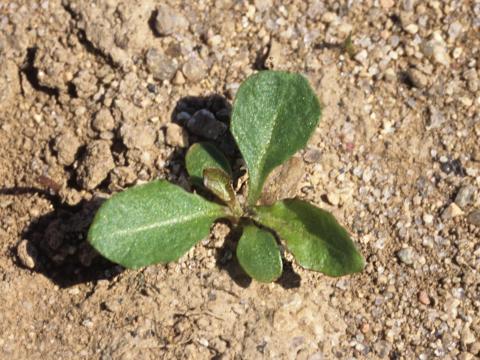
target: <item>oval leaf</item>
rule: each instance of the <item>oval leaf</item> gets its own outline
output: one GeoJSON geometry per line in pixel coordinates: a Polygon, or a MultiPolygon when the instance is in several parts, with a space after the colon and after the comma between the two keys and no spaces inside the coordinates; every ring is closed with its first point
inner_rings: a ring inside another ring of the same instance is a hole
{"type": "Polygon", "coordinates": [[[217,168],[208,168],[204,170],[203,185],[215,195],[226,203],[229,203],[235,199],[235,194],[231,184],[231,180],[228,174],[222,170],[217,168]]]}
{"type": "Polygon", "coordinates": [[[161,180],[131,188],[115,195],[103,204],[97,213],[89,230],[88,241],[101,255],[114,262],[129,268],[137,268],[157,263],[165,263],[176,260],[184,254],[196,243],[209,234],[210,227],[213,221],[225,215],[224,207],[205,200],[199,196],[186,192],[181,188],[166,181],[161,180]]]}
{"type": "Polygon", "coordinates": [[[237,258],[244,271],[252,278],[260,282],[272,282],[281,276],[282,272],[282,264],[281,255],[278,246],[274,237],[271,233],[256,226],[252,225],[247,225],[244,229],[236,249],[237,258]]]}
{"type": "Polygon", "coordinates": [[[231,127],[231,131],[246,162],[249,173],[249,185],[248,204],[254,205],[259,197],[265,180],[268,175],[276,166],[280,165],[300,149],[304,147],[319,122],[321,111],[320,105],[316,95],[305,78],[298,74],[273,71],[262,71],[248,78],[240,87],[237,93],[233,108],[231,127]]]}
{"type": "Polygon", "coordinates": [[[203,182],[203,173],[206,168],[217,168],[223,170],[231,177],[232,171],[228,162],[223,153],[218,150],[212,143],[201,142],[200,143],[196,143],[191,146],[188,151],[185,160],[186,164],[186,168],[192,180],[192,183],[197,186],[202,186],[203,182]]]}
{"type": "Polygon", "coordinates": [[[255,218],[258,222],[275,230],[281,239],[285,241],[288,249],[294,256],[299,264],[304,268],[318,271],[330,276],[340,276],[361,271],[364,267],[365,261],[354,245],[346,230],[340,226],[332,214],[303,201],[296,199],[288,199],[267,207],[257,207],[255,218]]]}

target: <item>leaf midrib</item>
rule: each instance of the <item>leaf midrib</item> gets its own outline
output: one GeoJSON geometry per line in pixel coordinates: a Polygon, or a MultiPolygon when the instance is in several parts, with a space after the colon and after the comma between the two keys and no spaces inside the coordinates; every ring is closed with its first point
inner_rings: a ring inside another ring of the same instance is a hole
{"type": "Polygon", "coordinates": [[[220,209],[217,209],[206,212],[201,212],[193,214],[185,215],[181,217],[177,217],[164,221],[156,222],[131,229],[125,229],[112,232],[109,233],[108,238],[121,236],[128,235],[132,235],[146,231],[162,227],[166,227],[180,223],[184,223],[188,222],[192,220],[199,220],[205,218],[209,218],[221,215],[220,209]]]}
{"type": "MultiPolygon", "coordinates": [[[[273,117],[274,118],[273,125],[270,130],[269,134],[268,141],[266,141],[266,145],[261,152],[260,155],[257,169],[260,169],[257,173],[257,187],[259,184],[259,180],[263,180],[259,178],[259,172],[263,172],[265,164],[267,151],[270,147],[271,141],[272,143],[273,135],[278,125],[278,121],[277,120],[281,111],[279,110],[283,110],[286,102],[281,100],[285,97],[285,91],[287,90],[285,86],[281,86],[281,95],[279,98],[281,99],[273,117]]],[[[258,191],[257,198],[261,194],[262,188],[258,191]]],[[[268,176],[268,175],[264,177],[266,178],[268,176]]],[[[263,183],[262,186],[263,188],[263,183]]]]}

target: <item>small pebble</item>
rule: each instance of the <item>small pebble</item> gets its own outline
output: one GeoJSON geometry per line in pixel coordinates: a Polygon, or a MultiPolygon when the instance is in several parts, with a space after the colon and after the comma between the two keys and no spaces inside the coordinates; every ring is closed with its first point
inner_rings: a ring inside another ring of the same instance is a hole
{"type": "Polygon", "coordinates": [[[121,301],[120,301],[117,299],[109,299],[104,302],[103,305],[105,309],[106,310],[110,312],[114,313],[118,312],[121,308],[121,301]]]}
{"type": "Polygon", "coordinates": [[[197,57],[191,57],[183,66],[182,71],[186,78],[191,82],[197,82],[201,80],[206,77],[207,73],[207,68],[205,64],[202,60],[197,57]]]}
{"type": "Polygon", "coordinates": [[[33,269],[36,265],[38,260],[38,252],[35,246],[29,241],[24,239],[17,246],[17,256],[23,266],[29,269],[33,269]]]}
{"type": "Polygon", "coordinates": [[[480,209],[477,209],[475,210],[469,214],[467,219],[469,223],[478,227],[480,227],[480,209]]]}
{"type": "Polygon", "coordinates": [[[339,204],[340,200],[339,196],[337,193],[333,192],[330,192],[326,194],[327,200],[331,205],[336,206],[339,204]]]}
{"type": "Polygon", "coordinates": [[[430,303],[430,298],[427,292],[423,290],[419,292],[418,297],[419,302],[423,304],[424,305],[429,305],[430,303]]]}
{"type": "Polygon", "coordinates": [[[473,199],[473,195],[476,189],[472,186],[466,185],[468,186],[462,186],[457,193],[456,197],[455,198],[455,202],[460,208],[464,208],[470,204],[473,199]]]}
{"type": "Polygon", "coordinates": [[[362,180],[367,183],[371,180],[373,176],[373,172],[371,168],[366,168],[368,169],[365,169],[362,176],[362,180]]]}
{"type": "Polygon", "coordinates": [[[370,325],[367,323],[363,323],[360,328],[361,332],[364,334],[368,333],[370,329],[370,325]]]}
{"type": "Polygon", "coordinates": [[[157,9],[157,15],[155,19],[154,26],[155,29],[159,35],[170,35],[179,32],[188,28],[189,24],[188,20],[182,15],[173,9],[169,6],[165,4],[161,4],[157,9]]]}
{"type": "Polygon", "coordinates": [[[173,123],[169,123],[166,128],[165,135],[165,140],[168,145],[181,147],[183,148],[188,146],[188,135],[184,129],[184,128],[177,124],[173,123]]]}
{"type": "Polygon", "coordinates": [[[463,215],[463,211],[459,208],[457,204],[453,203],[451,203],[443,212],[441,216],[442,219],[444,220],[448,220],[458,216],[463,215]]]}
{"type": "Polygon", "coordinates": [[[420,71],[418,69],[412,68],[408,70],[408,76],[413,86],[419,89],[422,89],[428,86],[428,77],[420,71]]]}
{"type": "MultiPolygon", "coordinates": [[[[433,106],[430,106],[429,109],[430,116],[429,119],[429,129],[437,128],[441,126],[445,121],[445,117],[441,111],[437,108],[433,106]]],[[[448,160],[445,156],[445,161],[443,162],[440,159],[440,163],[441,162],[444,163],[448,161],[448,160]]]]}
{"type": "Polygon", "coordinates": [[[405,31],[413,35],[417,33],[419,28],[417,24],[411,23],[405,27],[405,31]]]}
{"type": "Polygon", "coordinates": [[[156,80],[171,80],[177,72],[178,65],[176,61],[172,59],[167,56],[161,51],[154,48],[150,48],[146,53],[145,58],[146,65],[148,70],[156,80]]]}
{"type": "Polygon", "coordinates": [[[438,33],[434,33],[434,34],[430,40],[423,43],[421,47],[422,52],[426,57],[431,59],[435,63],[437,63],[447,67],[450,65],[450,61],[446,44],[438,33]]]}
{"type": "Polygon", "coordinates": [[[338,288],[342,290],[347,290],[350,285],[350,283],[348,279],[343,278],[343,279],[338,280],[335,285],[338,288]]]}
{"type": "Polygon", "coordinates": [[[209,344],[208,340],[204,338],[200,338],[198,341],[200,345],[205,346],[203,347],[208,347],[209,345],[209,344]]]}
{"type": "Polygon", "coordinates": [[[395,1],[393,0],[380,0],[380,4],[383,9],[389,9],[395,5],[395,1]]]}
{"type": "Polygon", "coordinates": [[[366,65],[368,58],[368,52],[364,49],[363,49],[355,55],[354,59],[358,61],[360,63],[364,65],[366,65]]]}
{"type": "Polygon", "coordinates": [[[461,334],[461,341],[464,346],[474,343],[476,341],[476,337],[475,336],[472,332],[468,326],[465,326],[461,334]]]}
{"type": "Polygon", "coordinates": [[[434,219],[434,217],[430,214],[427,213],[423,215],[423,220],[426,225],[428,225],[432,223],[434,219]]]}
{"type": "Polygon", "coordinates": [[[407,248],[401,249],[401,250],[397,252],[397,256],[401,262],[402,262],[407,265],[411,265],[414,263],[415,257],[415,253],[413,249],[409,247],[407,248]]]}
{"type": "Polygon", "coordinates": [[[320,150],[315,148],[311,148],[306,151],[303,157],[306,162],[309,163],[317,163],[320,161],[322,154],[320,150]]]}
{"type": "Polygon", "coordinates": [[[85,319],[82,323],[82,325],[88,328],[92,328],[94,325],[93,321],[90,319],[85,319]]]}
{"type": "Polygon", "coordinates": [[[456,287],[452,289],[452,294],[454,298],[462,300],[465,296],[465,290],[463,288],[459,287],[456,287]]]}
{"type": "Polygon", "coordinates": [[[449,40],[450,41],[455,41],[459,35],[460,35],[463,30],[463,27],[461,23],[457,21],[451,23],[448,30],[449,40]]]}
{"type": "Polygon", "coordinates": [[[178,70],[175,75],[174,79],[173,80],[173,84],[177,85],[181,85],[185,84],[185,78],[183,74],[180,70],[178,70]]]}

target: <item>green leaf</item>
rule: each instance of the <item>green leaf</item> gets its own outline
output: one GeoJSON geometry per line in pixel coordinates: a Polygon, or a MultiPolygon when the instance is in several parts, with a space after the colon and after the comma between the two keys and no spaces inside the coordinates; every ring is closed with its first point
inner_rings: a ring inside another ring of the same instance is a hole
{"type": "Polygon", "coordinates": [[[226,172],[221,169],[217,168],[206,168],[203,173],[204,178],[203,181],[205,187],[209,190],[215,195],[227,204],[233,213],[237,217],[241,217],[243,213],[242,209],[238,203],[232,185],[230,176],[226,172]]]}
{"type": "Polygon", "coordinates": [[[249,185],[248,204],[254,205],[259,197],[266,178],[271,171],[292,156],[295,152],[304,147],[319,122],[321,112],[321,108],[315,93],[311,88],[306,78],[298,74],[273,71],[262,71],[248,78],[240,87],[237,93],[233,108],[231,127],[231,131],[246,162],[249,173],[249,185]]]}
{"type": "Polygon", "coordinates": [[[226,203],[230,203],[235,200],[235,195],[234,191],[232,187],[231,180],[230,176],[224,171],[220,169],[216,168],[206,168],[203,172],[204,179],[203,180],[203,185],[215,195],[226,203]]]}
{"type": "Polygon", "coordinates": [[[282,264],[281,255],[278,246],[274,237],[271,233],[256,226],[252,225],[248,225],[244,227],[243,233],[238,243],[236,252],[238,261],[247,274],[254,279],[261,282],[272,282],[282,275],[282,264]]]}
{"type": "Polygon", "coordinates": [[[333,215],[306,202],[296,199],[288,199],[267,207],[257,207],[254,219],[260,223],[275,230],[281,239],[285,241],[288,249],[294,256],[299,264],[304,268],[318,271],[330,276],[340,276],[361,271],[364,267],[365,263],[345,229],[339,225],[333,215]]]}
{"type": "Polygon", "coordinates": [[[137,268],[157,263],[165,263],[176,260],[184,254],[196,243],[208,235],[212,221],[225,216],[225,209],[221,206],[207,201],[199,196],[186,192],[181,188],[166,181],[161,180],[131,188],[115,195],[103,204],[97,213],[89,230],[88,240],[97,251],[109,260],[129,268],[137,268]]]}
{"type": "Polygon", "coordinates": [[[192,183],[197,186],[202,186],[203,182],[203,173],[206,168],[217,168],[223,170],[230,176],[233,175],[228,161],[223,154],[213,144],[204,142],[199,143],[196,143],[191,146],[188,151],[185,160],[186,164],[186,168],[192,180],[192,183]]]}

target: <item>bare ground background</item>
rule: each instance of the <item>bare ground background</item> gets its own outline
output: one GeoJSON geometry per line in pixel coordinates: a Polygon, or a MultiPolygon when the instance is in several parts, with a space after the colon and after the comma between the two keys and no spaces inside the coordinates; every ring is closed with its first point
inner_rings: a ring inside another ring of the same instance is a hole
{"type": "Polygon", "coordinates": [[[480,355],[480,114],[479,65],[480,47],[480,4],[479,0],[417,1],[233,1],[73,0],[1,1],[0,10],[0,357],[7,359],[375,359],[474,359],[480,355]],[[128,272],[98,257],[85,242],[86,231],[95,209],[107,195],[137,183],[164,177],[189,189],[182,158],[189,143],[210,137],[225,150],[238,169],[237,152],[224,124],[228,124],[230,105],[240,82],[252,73],[265,67],[300,72],[307,76],[325,107],[322,121],[309,144],[269,190],[270,196],[299,196],[333,212],[349,230],[368,262],[363,274],[337,279],[302,270],[287,258],[285,277],[270,286],[247,281],[232,256],[235,243],[226,224],[217,224],[211,237],[203,241],[178,263],[128,272]],[[207,109],[207,126],[185,128],[185,122],[198,110],[207,109]],[[343,46],[350,33],[354,46],[343,46]]]}

